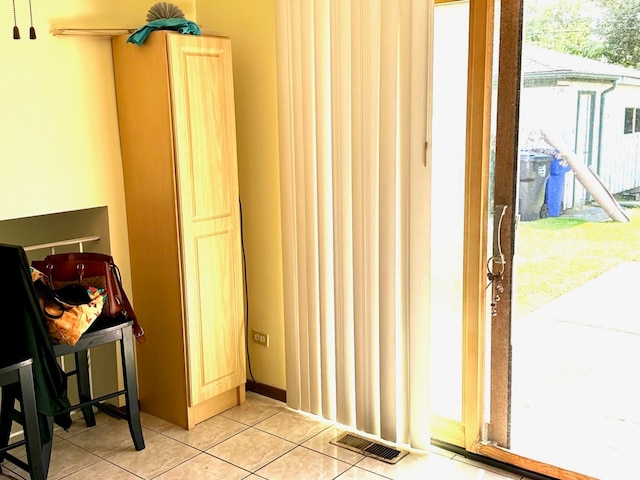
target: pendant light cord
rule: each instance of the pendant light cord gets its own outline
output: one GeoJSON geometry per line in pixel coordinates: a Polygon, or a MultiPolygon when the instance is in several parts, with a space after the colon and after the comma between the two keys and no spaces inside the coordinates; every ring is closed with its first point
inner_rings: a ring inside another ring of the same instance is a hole
{"type": "Polygon", "coordinates": [[[18,39],[20,39],[20,34],[19,29],[17,25],[16,12],[15,0],[13,0],[13,17],[14,21],[13,34],[13,38],[17,40],[18,39]]]}
{"type": "MultiPolygon", "coordinates": [[[[32,40],[37,38],[36,35],[35,27],[33,25],[32,4],[32,0],[29,0],[29,5],[30,25],[30,39],[32,39],[32,40]]],[[[15,12],[14,10],[14,14],[15,16],[15,12]]],[[[15,4],[15,0],[14,0],[14,2],[15,4]]]]}
{"type": "MultiPolygon", "coordinates": [[[[36,31],[33,23],[32,0],[29,0],[29,13],[30,19],[29,37],[32,41],[37,38],[36,31]]],[[[20,39],[20,35],[19,28],[17,24],[16,5],[15,0],[12,0],[13,14],[14,25],[13,28],[13,38],[16,40],[20,39]]]]}

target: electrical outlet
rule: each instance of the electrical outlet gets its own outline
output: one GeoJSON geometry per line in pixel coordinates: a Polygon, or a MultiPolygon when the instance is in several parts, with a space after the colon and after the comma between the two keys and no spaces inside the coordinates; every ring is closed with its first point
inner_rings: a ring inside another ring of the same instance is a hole
{"type": "Polygon", "coordinates": [[[252,330],[252,337],[254,342],[269,348],[269,335],[267,334],[262,333],[255,330],[252,330]]]}

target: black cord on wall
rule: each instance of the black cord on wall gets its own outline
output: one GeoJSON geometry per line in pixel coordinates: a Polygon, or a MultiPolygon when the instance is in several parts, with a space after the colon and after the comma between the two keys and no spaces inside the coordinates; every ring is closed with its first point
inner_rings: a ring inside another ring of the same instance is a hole
{"type": "Polygon", "coordinates": [[[249,321],[248,288],[246,262],[246,256],[244,242],[243,213],[241,200],[239,198],[240,214],[240,224],[241,246],[243,261],[244,290],[245,316],[245,343],[247,362],[248,370],[252,381],[254,385],[257,383],[252,373],[249,349],[249,321]]]}

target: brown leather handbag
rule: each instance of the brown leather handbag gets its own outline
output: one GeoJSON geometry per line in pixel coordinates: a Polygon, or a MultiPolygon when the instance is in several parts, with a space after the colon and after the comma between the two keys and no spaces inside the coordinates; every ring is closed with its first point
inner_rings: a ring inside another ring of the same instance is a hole
{"type": "Polygon", "coordinates": [[[49,255],[42,260],[33,261],[31,266],[47,276],[52,287],[57,290],[69,284],[76,283],[88,287],[93,287],[106,290],[107,300],[101,313],[101,317],[115,318],[122,315],[126,320],[132,320],[134,335],[140,344],[146,341],[144,330],[138,322],[137,318],[122,286],[120,272],[111,255],[92,252],[75,252],[49,255]]]}

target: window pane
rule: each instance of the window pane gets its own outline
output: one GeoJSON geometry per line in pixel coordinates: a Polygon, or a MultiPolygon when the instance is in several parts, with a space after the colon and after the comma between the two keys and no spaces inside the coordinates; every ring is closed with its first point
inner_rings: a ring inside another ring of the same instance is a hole
{"type": "MultiPolygon", "coordinates": [[[[634,469],[640,429],[636,384],[629,381],[629,372],[620,366],[638,364],[638,330],[623,322],[637,318],[637,284],[629,279],[640,276],[640,257],[634,236],[640,229],[638,209],[625,208],[629,221],[619,221],[610,198],[623,198],[640,188],[640,157],[637,146],[638,112],[640,95],[638,61],[631,40],[635,31],[627,27],[637,20],[638,9],[620,7],[633,2],[542,0],[524,0],[524,38],[521,55],[523,87],[520,91],[519,146],[550,167],[537,170],[539,177],[521,175],[515,183],[521,204],[527,204],[540,215],[520,220],[515,233],[510,351],[510,452],[600,479],[626,478],[634,469]],[[615,314],[609,315],[610,308],[602,299],[616,298],[615,314]],[[539,185],[535,192],[528,185],[539,185]]],[[[520,161],[520,173],[529,171],[529,166],[520,161]]]]}
{"type": "Polygon", "coordinates": [[[624,133],[626,134],[631,133],[635,130],[633,130],[634,114],[634,109],[632,108],[626,108],[625,111],[625,116],[624,133]]]}
{"type": "Polygon", "coordinates": [[[436,415],[460,421],[462,417],[462,277],[463,242],[466,122],[468,27],[469,5],[467,1],[451,4],[441,4],[435,6],[433,104],[432,202],[432,252],[431,291],[432,367],[431,372],[432,412],[436,415]]]}

